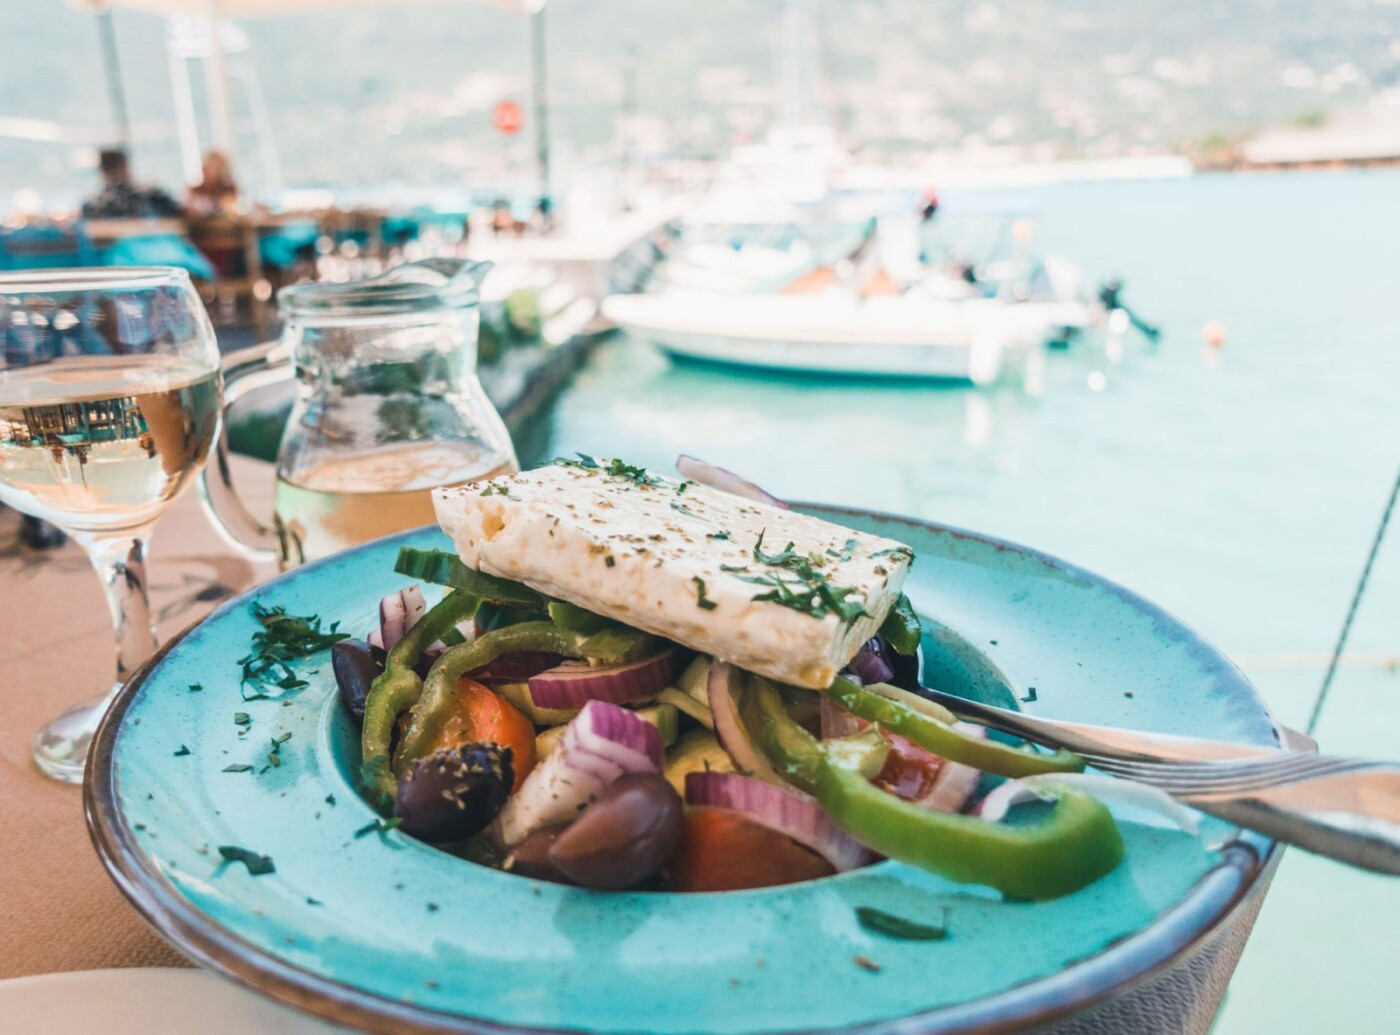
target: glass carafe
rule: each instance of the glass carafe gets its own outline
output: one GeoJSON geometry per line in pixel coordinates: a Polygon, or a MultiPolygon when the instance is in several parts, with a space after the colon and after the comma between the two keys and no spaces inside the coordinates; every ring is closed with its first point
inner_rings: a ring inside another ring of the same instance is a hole
{"type": "Polygon", "coordinates": [[[228,406],[252,389],[295,376],[297,396],[278,450],[274,518],[270,527],[253,516],[232,489],[224,441],[204,480],[205,500],[216,523],[236,546],[257,559],[276,559],[284,570],[375,538],[433,522],[430,490],[518,470],[510,436],[476,375],[479,285],[491,264],[444,259],[401,265],[376,278],[343,284],[306,284],[285,288],[277,296],[285,327],[280,342],[231,356],[224,373],[228,406]]]}

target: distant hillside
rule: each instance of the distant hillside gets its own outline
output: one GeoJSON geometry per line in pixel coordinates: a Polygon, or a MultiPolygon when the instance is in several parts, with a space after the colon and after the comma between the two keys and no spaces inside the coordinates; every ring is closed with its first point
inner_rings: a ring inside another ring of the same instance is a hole
{"type": "MultiPolygon", "coordinates": [[[[1400,86],[1400,5],[1369,0],[1120,0],[1023,0],[969,4],[960,0],[812,0],[823,57],[822,102],[850,143],[884,153],[985,143],[1067,154],[1117,154],[1239,133],[1268,124],[1316,120],[1400,86]]],[[[524,21],[493,8],[460,3],[427,3],[378,9],[362,7],[244,23],[289,183],[460,182],[464,176],[496,177],[529,162],[529,132],[507,142],[490,129],[490,107],[504,97],[527,100],[524,21]]],[[[548,24],[554,138],[564,153],[587,159],[612,154],[624,85],[622,54],[635,43],[640,140],[652,151],[700,156],[720,153],[737,137],[765,127],[774,108],[772,31],[778,0],[551,0],[548,24]]],[[[40,186],[49,194],[82,192],[93,177],[76,165],[81,149],[111,136],[93,17],[56,0],[0,3],[0,208],[20,186],[40,186]],[[15,139],[45,135],[47,121],[64,128],[60,142],[15,139]]],[[[118,11],[117,27],[132,109],[141,134],[137,158],[141,175],[173,184],[179,180],[162,21],[118,11]]]]}

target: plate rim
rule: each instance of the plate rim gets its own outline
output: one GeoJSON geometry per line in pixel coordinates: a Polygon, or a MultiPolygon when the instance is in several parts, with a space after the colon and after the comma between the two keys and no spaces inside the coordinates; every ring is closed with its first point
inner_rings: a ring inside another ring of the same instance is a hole
{"type": "MultiPolygon", "coordinates": [[[[365,991],[278,958],[205,915],[170,882],[140,849],[134,831],[120,810],[114,759],[123,716],[159,663],[199,627],[248,602],[270,587],[390,541],[416,537],[437,526],[426,525],[354,547],[279,575],[242,592],[170,638],[133,674],[112,702],[92,742],[83,783],[84,808],[90,839],[110,878],[145,921],[189,958],[245,987],[331,1021],[386,1035],[411,1029],[443,1035],[595,1035],[595,1029],[519,1025],[413,1004],[365,991]]],[[[882,1035],[909,1032],[972,1032],[999,1035],[1054,1022],[1142,984],[1192,954],[1267,885],[1282,856],[1280,845],[1244,830],[1221,848],[1221,861],[1204,873],[1181,899],[1131,935],[1054,973],[982,998],[897,1017],[820,1029],[827,1035],[882,1035]]],[[[871,509],[794,501],[794,509],[892,521],[1028,557],[1058,571],[1087,578],[1139,610],[1178,629],[1194,645],[1223,661],[1231,681],[1261,707],[1279,744],[1286,742],[1283,726],[1234,662],[1197,632],[1158,605],[1114,581],[1041,550],[959,527],[871,509]]]]}

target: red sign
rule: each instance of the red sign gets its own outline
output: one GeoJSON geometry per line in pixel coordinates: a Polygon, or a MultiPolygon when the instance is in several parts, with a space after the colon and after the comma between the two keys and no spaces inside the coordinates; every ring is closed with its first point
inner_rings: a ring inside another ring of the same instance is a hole
{"type": "Polygon", "coordinates": [[[497,104],[494,110],[493,117],[494,126],[499,132],[509,135],[519,132],[523,125],[523,113],[520,107],[515,101],[505,100],[497,104]]]}

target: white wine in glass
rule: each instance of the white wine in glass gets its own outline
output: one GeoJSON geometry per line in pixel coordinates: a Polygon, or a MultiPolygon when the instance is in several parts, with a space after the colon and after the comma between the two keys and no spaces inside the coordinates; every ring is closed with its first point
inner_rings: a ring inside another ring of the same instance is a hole
{"type": "MultiPolygon", "coordinates": [[[[0,502],[60,526],[85,548],[106,589],[117,640],[116,688],[155,650],[147,593],[144,553],[152,527],[163,510],[193,482],[217,433],[221,409],[219,358],[213,330],[186,273],[172,268],[31,271],[0,275],[0,502]]],[[[51,777],[80,782],[88,744],[115,687],[99,703],[66,712],[36,736],[35,761],[51,777]]]]}

